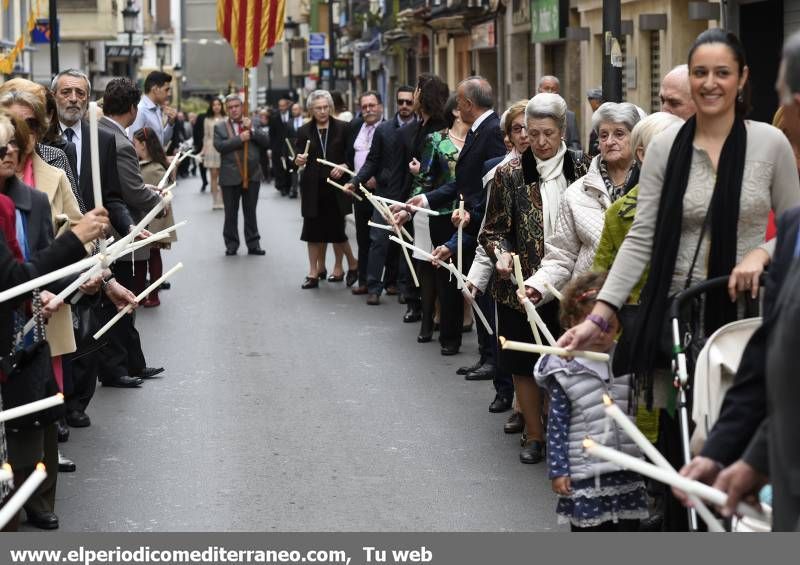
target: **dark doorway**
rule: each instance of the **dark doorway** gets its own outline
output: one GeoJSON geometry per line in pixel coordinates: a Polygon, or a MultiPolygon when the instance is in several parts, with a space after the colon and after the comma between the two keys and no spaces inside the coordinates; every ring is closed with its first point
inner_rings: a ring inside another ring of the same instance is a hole
{"type": "Polygon", "coordinates": [[[783,41],[783,0],[767,0],[740,5],[739,17],[740,27],[740,38],[743,44],[750,69],[750,81],[752,96],[752,110],[748,117],[757,121],[771,122],[778,105],[778,98],[774,86],[777,78],[783,41]]]}

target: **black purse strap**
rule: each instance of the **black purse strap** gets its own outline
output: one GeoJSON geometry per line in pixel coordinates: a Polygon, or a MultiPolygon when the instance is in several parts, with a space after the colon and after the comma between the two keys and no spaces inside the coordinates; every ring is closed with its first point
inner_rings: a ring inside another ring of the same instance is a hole
{"type": "Polygon", "coordinates": [[[688,289],[692,284],[693,274],[703,242],[705,234],[710,226],[711,212],[711,205],[709,202],[709,206],[706,212],[697,245],[684,287],[684,290],[688,289]]]}

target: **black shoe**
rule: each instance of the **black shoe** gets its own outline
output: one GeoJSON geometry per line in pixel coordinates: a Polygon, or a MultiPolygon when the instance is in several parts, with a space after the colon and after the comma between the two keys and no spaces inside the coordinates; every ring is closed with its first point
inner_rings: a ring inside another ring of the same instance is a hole
{"type": "Polygon", "coordinates": [[[301,287],[303,289],[311,289],[319,287],[319,278],[313,277],[306,277],[301,287]]]}
{"type": "Polygon", "coordinates": [[[59,449],[58,456],[58,471],[63,473],[76,472],[76,464],[71,460],[63,456],[59,449]]]}
{"type": "Polygon", "coordinates": [[[206,184],[208,183],[203,183],[200,190],[201,193],[205,191],[208,185],[206,184]]]}
{"type": "Polygon", "coordinates": [[[347,271],[345,280],[347,287],[352,287],[358,280],[358,269],[351,269],[347,271]]]}
{"type": "Polygon", "coordinates": [[[142,372],[134,376],[138,378],[145,379],[149,379],[154,377],[164,372],[166,370],[162,367],[157,368],[149,367],[145,367],[142,372]]]}
{"type": "Polygon", "coordinates": [[[421,320],[421,310],[418,305],[411,304],[407,304],[407,310],[403,318],[403,323],[413,323],[417,322],[421,320]]]}
{"type": "Polygon", "coordinates": [[[143,383],[143,379],[137,377],[125,376],[118,377],[101,381],[104,386],[118,388],[137,388],[143,383]]]}
{"type": "Polygon", "coordinates": [[[51,512],[38,512],[26,511],[27,517],[27,522],[37,528],[47,530],[58,529],[59,524],[58,516],[51,512]]]}
{"type": "Polygon", "coordinates": [[[511,409],[512,405],[512,400],[507,398],[501,397],[500,395],[496,395],[493,401],[489,407],[489,412],[494,413],[500,413],[505,412],[511,409]]]}
{"type": "Polygon", "coordinates": [[[544,460],[545,446],[543,442],[535,440],[531,440],[520,452],[519,457],[521,462],[527,464],[536,464],[544,460]]]}
{"type": "Polygon", "coordinates": [[[441,348],[441,355],[446,356],[452,356],[458,354],[460,349],[459,345],[443,345],[441,348]]]}
{"type": "Polygon", "coordinates": [[[248,249],[248,255],[264,256],[266,253],[266,251],[259,247],[254,248],[248,249]]]}
{"type": "Polygon", "coordinates": [[[406,304],[407,303],[407,299],[402,293],[398,295],[398,303],[402,305],[406,304]]]}
{"type": "Polygon", "coordinates": [[[525,425],[524,418],[521,412],[513,412],[505,424],[503,429],[505,434],[515,434],[522,433],[525,425]]]}
{"type": "Polygon", "coordinates": [[[468,372],[465,376],[465,379],[469,381],[492,380],[494,379],[496,369],[494,365],[487,363],[478,368],[473,371],[468,372]]]}
{"type": "Polygon", "coordinates": [[[462,333],[468,333],[472,332],[473,328],[473,324],[471,323],[472,324],[462,326],[462,333]]]}
{"type": "Polygon", "coordinates": [[[371,293],[367,295],[366,304],[371,305],[379,305],[380,303],[380,294],[371,293]]]}
{"type": "Polygon", "coordinates": [[[466,366],[458,368],[456,372],[459,375],[465,375],[478,369],[484,364],[484,361],[481,357],[476,363],[471,366],[466,366]]]}
{"type": "Polygon", "coordinates": [[[327,270],[323,270],[322,272],[318,274],[318,278],[320,281],[324,281],[327,280],[327,274],[328,276],[327,270]]]}
{"type": "Polygon", "coordinates": [[[68,426],[77,428],[88,427],[91,425],[91,421],[88,415],[84,412],[76,410],[73,410],[66,413],[66,422],[68,426]]]}
{"type": "Polygon", "coordinates": [[[164,281],[160,286],[160,290],[170,290],[171,288],[171,283],[168,281],[164,281]]]}
{"type": "Polygon", "coordinates": [[[420,343],[428,343],[432,341],[432,332],[430,333],[420,333],[417,338],[417,342],[420,343]]]}
{"type": "Polygon", "coordinates": [[[292,191],[291,193],[290,191],[289,198],[291,199],[295,199],[299,196],[298,195],[297,191],[292,191]]]}
{"type": "Polygon", "coordinates": [[[69,428],[64,418],[56,420],[57,438],[58,443],[63,443],[68,441],[70,433],[69,428]]]}
{"type": "Polygon", "coordinates": [[[225,255],[228,256],[233,256],[237,255],[237,250],[232,249],[228,249],[225,251],[225,255]]]}

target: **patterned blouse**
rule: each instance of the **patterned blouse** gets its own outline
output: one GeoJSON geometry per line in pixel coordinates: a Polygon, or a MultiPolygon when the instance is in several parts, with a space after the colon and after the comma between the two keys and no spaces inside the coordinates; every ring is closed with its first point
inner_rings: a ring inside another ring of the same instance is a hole
{"type": "MultiPolygon", "coordinates": [[[[427,137],[421,156],[419,174],[413,178],[411,196],[422,194],[433,190],[445,184],[455,181],[455,170],[460,150],[448,135],[448,130],[434,132],[427,137]]],[[[455,199],[450,205],[437,209],[440,214],[451,214],[458,205],[455,199]]]]}
{"type": "MultiPolygon", "coordinates": [[[[497,259],[495,253],[497,247],[519,254],[523,274],[529,275],[538,269],[544,254],[543,209],[535,158],[529,149],[519,158],[514,158],[498,168],[494,178],[487,207],[485,222],[478,240],[494,263],[497,259]]],[[[523,312],[516,296],[516,287],[511,281],[493,277],[491,285],[491,292],[496,302],[523,312]]],[[[564,174],[568,185],[585,175],[588,169],[588,159],[568,151],[564,159],[564,174]]]]}

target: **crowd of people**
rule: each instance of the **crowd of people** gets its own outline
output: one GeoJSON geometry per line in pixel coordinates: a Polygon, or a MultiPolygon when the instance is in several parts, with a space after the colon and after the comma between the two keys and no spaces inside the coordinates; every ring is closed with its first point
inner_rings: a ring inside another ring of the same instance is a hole
{"type": "MultiPolygon", "coordinates": [[[[684,64],[663,76],[660,111],[650,115],[632,103],[603,101],[599,88],[586,93],[592,109],[591,136],[584,149],[556,77],[542,77],[532,98],[513,103],[498,116],[490,83],[479,75],[464,78],[453,93],[437,75],[421,74],[415,86],[401,86],[394,91],[397,113],[385,120],[380,93],[366,90],[359,98],[355,117],[344,121],[332,93],[317,90],[308,97],[309,116],[280,158],[299,180],[303,226],[301,239],[308,244],[309,265],[302,289],[316,289],[322,281],[345,282],[371,306],[381,305],[382,294],[397,294],[407,308],[403,322],[421,324],[417,342],[429,343],[437,332],[442,355],[458,355],[465,335],[477,324],[480,359],[458,370],[468,380],[493,380],[496,394],[488,410],[511,413],[503,430],[522,436],[521,463],[546,462],[559,500],[557,514],[576,531],[687,530],[686,496],[587,456],[580,445],[587,434],[603,438],[602,392],[614,398],[677,469],[685,466],[671,362],[668,308],[674,294],[708,278],[729,277],[727,289],[707,294],[693,313],[693,333],[705,337],[744,314],[743,296],[758,297],[761,277],[768,268],[763,327],[745,351],[742,366],[705,447],[681,472],[721,487],[736,500],[772,479],[775,495],[774,529],[797,529],[798,498],[790,479],[799,467],[775,469],[796,462],[797,453],[782,426],[795,418],[781,396],[797,390],[786,374],[765,373],[766,366],[789,370],[790,319],[773,306],[784,277],[792,275],[800,194],[797,162],[800,65],[799,37],[788,40],[780,83],[784,130],[745,118],[749,110],[749,68],[739,39],[716,28],[698,36],[684,64]],[[539,355],[499,347],[497,337],[532,344],[536,338],[525,302],[532,302],[550,334],[566,349],[611,353],[613,363],[539,355]],[[406,260],[389,238],[405,229],[413,239],[414,254],[406,260]],[[458,260],[471,300],[465,300],[458,278],[441,265],[458,260]],[[346,216],[353,213],[358,251],[352,253],[345,231],[346,216]],[[471,320],[472,299],[488,319],[492,332],[471,320]],[[331,276],[326,269],[326,245],[333,244],[336,259],[331,276]],[[767,332],[776,332],[787,353],[775,354],[767,332]],[[781,218],[776,246],[773,218],[781,218]],[[517,259],[524,281],[513,276],[517,259]]],[[[638,456],[638,448],[618,433],[615,447],[638,456]]]]}
{"type": "MultiPolygon", "coordinates": [[[[144,82],[145,94],[127,77],[110,80],[102,98],[97,127],[99,169],[93,171],[88,110],[92,89],[88,76],[79,70],[67,69],[54,76],[49,88],[19,77],[0,84],[0,202],[3,243],[0,247],[4,290],[101,250],[100,240],[110,235],[120,240],[155,207],[162,204],[162,182],[169,166],[167,154],[174,139],[173,128],[183,128],[178,113],[168,106],[172,76],[159,72],[151,73],[144,82]],[[94,175],[99,171],[102,203],[95,202],[94,175]]],[[[88,409],[99,381],[107,387],[136,388],[165,370],[147,364],[133,316],[125,316],[97,341],[92,336],[124,307],[155,307],[161,304],[157,287],[139,303],[136,297],[162,276],[162,252],[176,240],[175,234],[121,257],[86,280],[72,295],[61,295],[78,275],[64,277],[19,300],[2,303],[2,397],[5,409],[51,389],[64,394],[64,407],[8,421],[0,429],[0,459],[9,463],[14,471],[14,484],[0,483],[0,496],[6,501],[42,461],[47,469],[47,478],[23,506],[27,522],[33,527],[52,530],[60,526],[55,506],[58,472],[76,472],[76,464],[62,455],[59,444],[69,440],[70,429],[91,426],[88,409]],[[33,329],[26,333],[24,326],[33,319],[33,329]]],[[[146,229],[160,231],[173,225],[172,207],[167,205],[146,229]]],[[[19,514],[4,526],[14,532],[21,522],[19,514]]]]}

